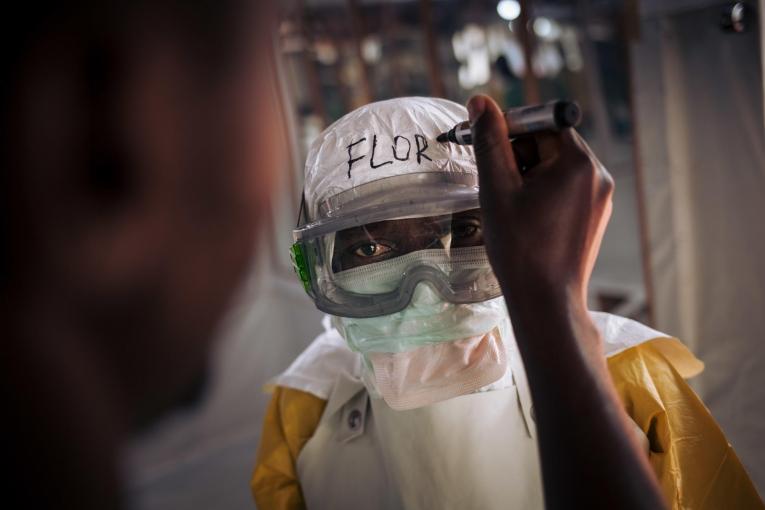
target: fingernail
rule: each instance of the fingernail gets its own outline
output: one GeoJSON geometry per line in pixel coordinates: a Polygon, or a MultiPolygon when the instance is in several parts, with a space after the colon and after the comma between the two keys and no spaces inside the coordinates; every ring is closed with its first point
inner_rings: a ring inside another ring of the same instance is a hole
{"type": "Polygon", "coordinates": [[[484,105],[482,100],[476,97],[472,97],[469,101],[467,105],[468,114],[471,125],[480,117],[484,110],[484,105]]]}

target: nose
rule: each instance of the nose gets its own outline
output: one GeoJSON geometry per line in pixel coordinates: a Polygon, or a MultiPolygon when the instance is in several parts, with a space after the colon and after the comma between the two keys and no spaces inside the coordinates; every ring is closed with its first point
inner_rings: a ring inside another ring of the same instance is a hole
{"type": "Polygon", "coordinates": [[[422,281],[417,284],[411,299],[410,306],[415,308],[419,306],[431,306],[443,301],[443,299],[434,287],[428,281],[422,281]]]}

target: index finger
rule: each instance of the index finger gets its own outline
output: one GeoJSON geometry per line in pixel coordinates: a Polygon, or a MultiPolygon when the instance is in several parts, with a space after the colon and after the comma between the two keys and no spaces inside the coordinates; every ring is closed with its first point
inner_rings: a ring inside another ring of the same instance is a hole
{"type": "Polygon", "coordinates": [[[499,107],[492,99],[484,95],[479,95],[471,98],[467,105],[472,131],[473,145],[479,176],[480,188],[499,194],[511,193],[520,188],[522,181],[508,135],[507,124],[499,107]]]}

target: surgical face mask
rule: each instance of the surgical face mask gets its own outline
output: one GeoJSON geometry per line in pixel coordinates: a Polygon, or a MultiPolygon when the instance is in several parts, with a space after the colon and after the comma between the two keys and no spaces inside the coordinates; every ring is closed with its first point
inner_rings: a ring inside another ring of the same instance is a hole
{"type": "Polygon", "coordinates": [[[380,395],[391,408],[398,410],[412,409],[473,392],[502,378],[507,370],[507,347],[504,342],[509,338],[510,324],[503,297],[473,304],[457,304],[446,302],[427,284],[419,284],[416,289],[410,305],[401,312],[385,316],[358,319],[333,316],[333,323],[353,349],[361,353],[365,360],[365,380],[372,391],[380,395]]]}

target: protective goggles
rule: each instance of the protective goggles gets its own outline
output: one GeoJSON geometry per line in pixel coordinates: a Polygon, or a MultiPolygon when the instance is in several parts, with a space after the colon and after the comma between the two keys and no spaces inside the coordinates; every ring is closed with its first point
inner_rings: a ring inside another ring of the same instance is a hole
{"type": "Polygon", "coordinates": [[[447,301],[453,303],[474,303],[498,297],[501,291],[485,253],[478,197],[477,176],[431,172],[386,178],[356,187],[319,205],[318,220],[293,231],[294,242],[291,252],[294,266],[306,290],[320,310],[338,316],[360,318],[392,314],[407,308],[418,284],[426,281],[447,301]]]}

